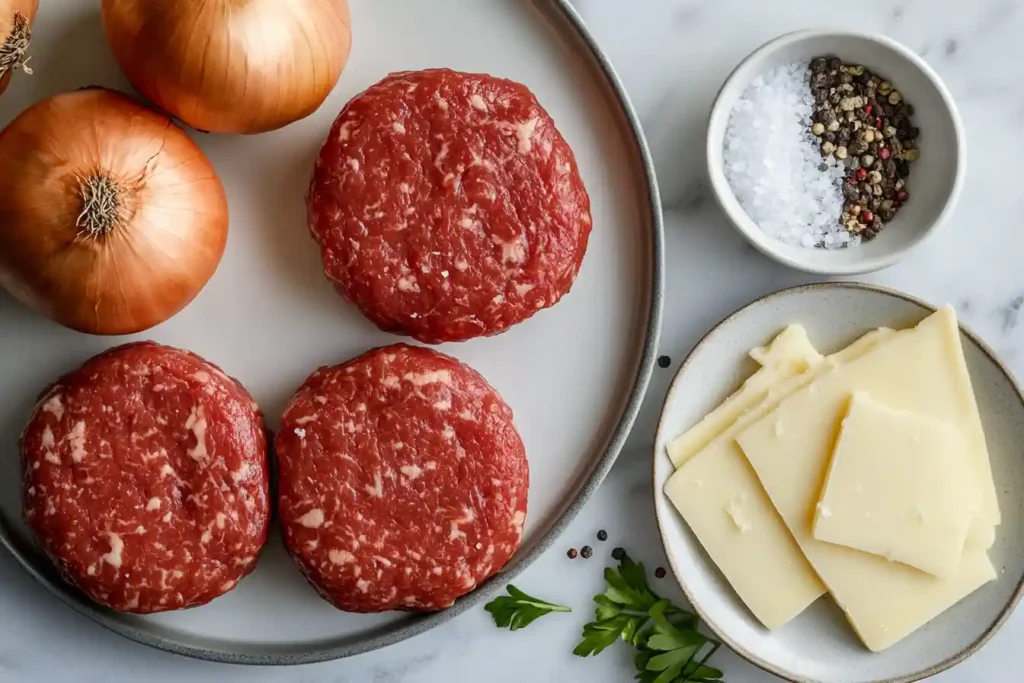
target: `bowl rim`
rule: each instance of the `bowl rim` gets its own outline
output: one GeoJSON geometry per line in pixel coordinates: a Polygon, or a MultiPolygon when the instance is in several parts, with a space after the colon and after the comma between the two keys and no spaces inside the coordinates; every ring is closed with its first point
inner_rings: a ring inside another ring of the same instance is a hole
{"type": "Polygon", "coordinates": [[[705,157],[706,171],[716,202],[731,224],[754,247],[763,254],[788,267],[813,274],[845,276],[872,272],[895,265],[939,230],[956,208],[966,176],[966,138],[961,117],[951,94],[938,74],[926,61],[906,46],[883,34],[853,31],[822,29],[802,29],[777,36],[758,47],[737,64],[725,79],[717,92],[707,119],[705,157]],[[713,122],[729,115],[724,110],[723,96],[740,78],[752,72],[767,55],[785,46],[822,36],[840,37],[867,41],[891,50],[919,71],[937,92],[951,118],[955,141],[956,155],[953,184],[938,215],[915,239],[904,246],[881,255],[863,258],[848,264],[819,264],[812,258],[796,257],[780,251],[781,243],[765,234],[741,207],[725,176],[722,164],[711,162],[722,143],[711,136],[713,122]]]}
{"type": "MultiPolygon", "coordinates": [[[[702,606],[694,597],[684,577],[685,573],[670,552],[665,536],[664,527],[667,523],[662,514],[663,498],[658,482],[657,471],[659,458],[667,457],[659,445],[663,443],[667,407],[674,394],[682,389],[682,375],[687,371],[695,354],[706,345],[714,341],[721,329],[751,308],[794,293],[835,289],[852,289],[872,292],[899,299],[918,306],[927,314],[939,310],[936,306],[920,298],[889,287],[852,281],[813,283],[784,288],[761,296],[741,306],[724,317],[704,334],[689,351],[673,377],[661,405],[654,440],[651,464],[652,499],[659,535],[672,574],[687,600],[705,625],[731,650],[758,668],[791,683],[823,683],[816,679],[796,677],[793,673],[780,668],[747,650],[743,645],[709,618],[702,606]]],[[[992,622],[980,636],[954,654],[936,663],[911,673],[882,679],[874,679],[863,683],[914,683],[936,675],[961,663],[979,651],[1005,624],[1024,595],[1024,575],[1018,579],[1015,591],[992,622]]],[[[978,334],[958,320],[959,330],[1006,376],[1019,401],[1024,405],[1024,389],[1012,372],[978,334]]],[[[672,509],[668,514],[678,514],[672,509]]]]}

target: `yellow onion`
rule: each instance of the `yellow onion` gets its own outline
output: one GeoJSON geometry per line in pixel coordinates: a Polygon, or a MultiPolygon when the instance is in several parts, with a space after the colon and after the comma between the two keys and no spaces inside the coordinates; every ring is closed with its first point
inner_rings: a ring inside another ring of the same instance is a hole
{"type": "Polygon", "coordinates": [[[224,251],[228,227],[227,201],[223,188],[211,164],[192,140],[168,118],[118,93],[101,89],[89,89],[55,96],[28,108],[0,133],[0,284],[16,297],[66,327],[93,334],[125,334],[141,331],[164,321],[186,306],[213,275],[224,251]]]}
{"type": "Polygon", "coordinates": [[[27,73],[32,73],[26,64],[28,57],[27,53],[32,31],[32,27],[38,7],[38,0],[0,0],[0,94],[6,90],[14,70],[21,68],[27,73]]]}
{"type": "Polygon", "coordinates": [[[159,107],[200,131],[231,133],[259,133],[279,128],[311,114],[322,104],[339,79],[351,47],[350,17],[347,0],[102,0],[103,24],[117,61],[133,86],[159,107]]]}

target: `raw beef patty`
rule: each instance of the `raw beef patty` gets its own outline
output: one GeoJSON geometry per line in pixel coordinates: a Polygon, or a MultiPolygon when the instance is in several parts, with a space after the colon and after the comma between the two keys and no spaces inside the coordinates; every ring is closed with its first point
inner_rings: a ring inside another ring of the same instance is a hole
{"type": "Polygon", "coordinates": [[[304,383],[288,405],[275,443],[279,465],[279,512],[287,548],[314,587],[333,605],[350,612],[373,612],[396,609],[429,611],[445,608],[501,568],[520,544],[527,503],[528,467],[522,442],[512,422],[512,411],[478,373],[454,359],[428,349],[399,344],[375,349],[345,364],[318,370],[304,383]]]}
{"type": "Polygon", "coordinates": [[[350,101],[340,113],[317,161],[307,199],[310,229],[321,250],[326,273],[340,291],[381,329],[433,343],[497,334],[556,302],[570,290],[583,260],[591,230],[590,202],[571,150],[533,94],[522,84],[490,76],[439,70],[394,73],[350,101]]]}
{"type": "Polygon", "coordinates": [[[65,577],[97,602],[120,611],[144,614],[201,605],[232,589],[254,567],[267,535],[269,520],[267,445],[262,416],[244,388],[213,365],[188,352],[146,342],[117,347],[90,360],[46,389],[21,437],[23,515],[41,546],[65,577]]]}

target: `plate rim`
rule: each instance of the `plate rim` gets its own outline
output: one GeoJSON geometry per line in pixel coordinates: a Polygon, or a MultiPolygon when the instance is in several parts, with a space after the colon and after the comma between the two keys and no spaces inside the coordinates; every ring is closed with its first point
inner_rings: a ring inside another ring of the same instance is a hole
{"type": "MultiPolygon", "coordinates": [[[[62,602],[106,629],[135,642],[163,651],[195,659],[228,664],[275,666],[311,664],[340,659],[384,648],[430,630],[469,610],[497,592],[533,563],[552,545],[580,511],[607,475],[625,444],[643,402],[654,369],[662,320],[664,292],[664,232],[663,215],[653,159],[638,116],[618,74],[569,0],[533,0],[529,3],[539,11],[556,15],[582,44],[577,51],[590,61],[595,76],[617,101],[622,124],[629,130],[637,168],[637,184],[640,189],[639,209],[650,233],[648,295],[644,318],[637,326],[645,329],[636,362],[636,373],[614,428],[606,433],[606,446],[593,465],[589,476],[579,482],[574,493],[557,518],[525,554],[516,557],[503,569],[445,610],[422,615],[412,622],[354,642],[334,645],[338,638],[309,642],[306,650],[264,654],[211,648],[166,638],[150,628],[142,628],[119,620],[113,611],[102,608],[62,582],[32,548],[21,549],[19,536],[11,532],[9,521],[0,512],[0,543],[33,578],[62,602]]],[[[268,650],[276,645],[267,643],[268,650]]]]}
{"type": "MultiPolygon", "coordinates": [[[[667,522],[662,515],[662,503],[657,480],[657,466],[659,457],[665,457],[658,445],[662,440],[667,404],[682,385],[682,375],[688,369],[695,354],[711,341],[721,329],[751,308],[791,294],[809,291],[826,291],[832,289],[848,289],[872,292],[914,304],[926,312],[936,312],[938,307],[918,297],[887,286],[851,281],[827,281],[787,287],[761,296],[741,306],[720,320],[698,340],[686,356],[670,383],[660,409],[653,447],[652,474],[653,502],[659,535],[671,570],[686,599],[711,631],[734,652],[758,668],[791,683],[822,683],[816,679],[801,677],[774,665],[749,651],[740,643],[712,621],[694,597],[668,546],[665,536],[664,526],[667,522]]],[[[954,654],[937,663],[915,672],[894,677],[867,680],[863,683],[913,683],[934,676],[959,664],[980,650],[1004,625],[1024,595],[1024,574],[1022,574],[1011,597],[1002,608],[996,618],[980,636],[954,654]]],[[[1024,390],[1012,372],[991,348],[979,335],[958,320],[960,332],[979,348],[1008,380],[1019,402],[1024,406],[1024,390]]]]}

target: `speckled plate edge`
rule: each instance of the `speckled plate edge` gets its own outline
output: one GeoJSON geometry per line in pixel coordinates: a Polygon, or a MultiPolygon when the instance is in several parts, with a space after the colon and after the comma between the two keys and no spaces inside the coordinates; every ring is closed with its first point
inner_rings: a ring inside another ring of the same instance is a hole
{"type": "Polygon", "coordinates": [[[569,496],[561,514],[535,545],[523,554],[517,554],[503,570],[446,610],[427,615],[364,640],[340,645],[331,640],[320,641],[303,650],[257,654],[249,652],[233,652],[177,642],[118,620],[112,612],[99,607],[64,583],[48,561],[34,548],[26,546],[11,529],[9,521],[0,513],[0,542],[32,576],[63,602],[113,632],[150,647],[193,658],[226,663],[253,665],[299,665],[339,659],[383,648],[427,631],[459,615],[494,594],[541,556],[563,532],[607,475],[623,446],[640,409],[654,366],[662,317],[664,282],[664,240],[662,211],[654,166],[641,125],[618,75],[577,12],[567,0],[532,0],[537,9],[563,25],[578,40],[579,50],[590,63],[595,75],[618,102],[623,125],[631,132],[635,143],[636,165],[646,191],[643,207],[651,245],[646,329],[633,383],[617,423],[607,436],[607,446],[587,477],[579,482],[573,495],[569,496]]]}
{"type": "MultiPolygon", "coordinates": [[[[665,540],[664,523],[657,498],[661,493],[656,477],[657,458],[668,457],[657,446],[661,442],[666,407],[674,393],[682,388],[682,377],[694,355],[707,344],[713,342],[717,332],[752,307],[799,292],[808,291],[826,291],[830,289],[856,289],[873,292],[902,300],[920,307],[924,312],[935,312],[937,307],[911,295],[887,287],[854,282],[822,282],[786,288],[763,296],[746,304],[724,318],[707,332],[694,346],[680,366],[667,391],[659,417],[652,462],[653,502],[659,530],[671,570],[687,599],[704,622],[724,644],[752,664],[765,671],[791,683],[820,683],[811,678],[794,678],[791,673],[776,667],[751,653],[711,620],[693,595],[681,569],[676,563],[665,540]]],[[[874,680],[869,683],[913,683],[936,675],[962,662],[982,648],[1003,625],[1024,595],[1024,576],[1019,581],[1013,596],[1006,604],[998,617],[980,637],[954,655],[932,666],[904,676],[874,680]]],[[[960,329],[999,369],[1009,381],[1020,401],[1024,405],[1024,392],[1012,373],[985,342],[975,333],[961,323],[960,329]]]]}

